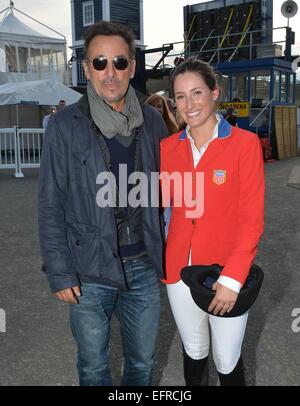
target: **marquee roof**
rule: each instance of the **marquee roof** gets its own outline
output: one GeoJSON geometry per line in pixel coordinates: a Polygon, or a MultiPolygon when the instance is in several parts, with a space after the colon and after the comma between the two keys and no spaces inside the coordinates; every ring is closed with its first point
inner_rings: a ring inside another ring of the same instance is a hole
{"type": "MultiPolygon", "coordinates": [[[[63,35],[57,33],[48,28],[48,34],[41,33],[37,31],[25,23],[19,18],[15,15],[14,10],[19,11],[10,7],[9,13],[5,15],[0,23],[0,42],[4,42],[13,45],[21,45],[13,43],[39,44],[37,45],[50,44],[65,44],[66,41],[63,35]]],[[[45,32],[45,27],[42,23],[38,23],[41,27],[45,32]]],[[[37,25],[35,22],[35,26],[37,25]]]]}

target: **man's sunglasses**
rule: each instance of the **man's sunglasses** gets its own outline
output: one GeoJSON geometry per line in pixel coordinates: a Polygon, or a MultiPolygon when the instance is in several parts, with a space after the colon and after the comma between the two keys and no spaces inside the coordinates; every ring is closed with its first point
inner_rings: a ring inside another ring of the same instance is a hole
{"type": "MultiPolygon", "coordinates": [[[[123,56],[117,56],[112,59],[112,62],[114,66],[117,70],[124,70],[128,68],[129,62],[127,58],[123,56]]],[[[101,56],[93,59],[94,60],[89,60],[92,64],[95,70],[100,71],[104,70],[107,66],[108,62],[107,58],[103,56],[101,56]]]]}

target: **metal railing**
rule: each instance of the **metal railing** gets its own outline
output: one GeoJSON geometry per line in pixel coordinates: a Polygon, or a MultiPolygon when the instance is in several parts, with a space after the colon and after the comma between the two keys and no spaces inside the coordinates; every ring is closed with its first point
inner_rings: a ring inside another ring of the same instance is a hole
{"type": "MultiPolygon", "coordinates": [[[[269,109],[268,126],[268,137],[270,141],[271,132],[272,128],[271,129],[273,105],[274,98],[272,98],[264,107],[260,112],[252,121],[249,125],[249,127],[252,127],[257,122],[259,118],[263,116],[267,109],[269,109]]],[[[255,129],[256,127],[256,133],[258,133],[258,128],[261,126],[256,124],[255,129]]]]}
{"type": "Polygon", "coordinates": [[[14,128],[3,128],[5,129],[0,129],[0,169],[11,169],[15,168],[16,164],[15,150],[17,149],[15,148],[16,142],[16,132],[14,128]]]}
{"type": "Polygon", "coordinates": [[[212,31],[208,37],[197,38],[193,35],[188,41],[182,41],[171,43],[164,43],[163,46],[164,47],[174,44],[174,51],[167,56],[162,63],[162,69],[166,66],[174,66],[174,57],[181,57],[184,53],[186,57],[193,56],[209,61],[211,63],[216,63],[234,60],[238,50],[244,50],[245,53],[244,58],[250,60],[259,57],[263,57],[264,51],[271,56],[273,47],[277,47],[276,51],[281,54],[273,57],[284,55],[286,43],[287,27],[278,27],[268,30],[252,30],[249,28],[243,32],[237,33],[232,33],[230,27],[225,35],[212,35],[212,31]]]}
{"type": "Polygon", "coordinates": [[[88,82],[87,81],[84,71],[83,65],[83,61],[79,60],[77,62],[77,79],[78,83],[84,84],[88,82]]]}
{"type": "Polygon", "coordinates": [[[15,169],[15,173],[14,176],[18,178],[24,177],[22,170],[24,168],[39,168],[41,159],[42,144],[45,130],[43,129],[36,129],[12,127],[14,128],[0,129],[0,169],[15,169]]]}

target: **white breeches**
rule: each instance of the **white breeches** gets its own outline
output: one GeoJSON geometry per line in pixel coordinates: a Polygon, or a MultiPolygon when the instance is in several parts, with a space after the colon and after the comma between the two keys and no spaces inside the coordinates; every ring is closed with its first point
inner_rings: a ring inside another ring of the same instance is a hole
{"type": "Polygon", "coordinates": [[[186,352],[188,356],[195,360],[204,358],[208,356],[210,343],[209,332],[209,324],[211,329],[212,347],[213,356],[217,371],[223,374],[228,374],[234,369],[240,357],[242,344],[247,322],[248,312],[241,316],[228,318],[219,317],[211,315],[205,312],[198,307],[193,300],[188,286],[184,282],[180,281],[176,283],[166,285],[170,304],[176,324],[186,352]]]}

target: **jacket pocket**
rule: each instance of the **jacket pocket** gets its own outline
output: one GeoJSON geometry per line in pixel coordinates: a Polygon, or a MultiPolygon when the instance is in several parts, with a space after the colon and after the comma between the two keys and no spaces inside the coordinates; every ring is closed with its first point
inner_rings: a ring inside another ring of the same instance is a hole
{"type": "Polygon", "coordinates": [[[100,244],[99,235],[92,233],[80,233],[69,229],[67,230],[67,234],[69,246],[71,253],[73,266],[75,270],[78,274],[86,276],[99,277],[101,273],[100,266],[101,253],[100,248],[100,244]]]}

